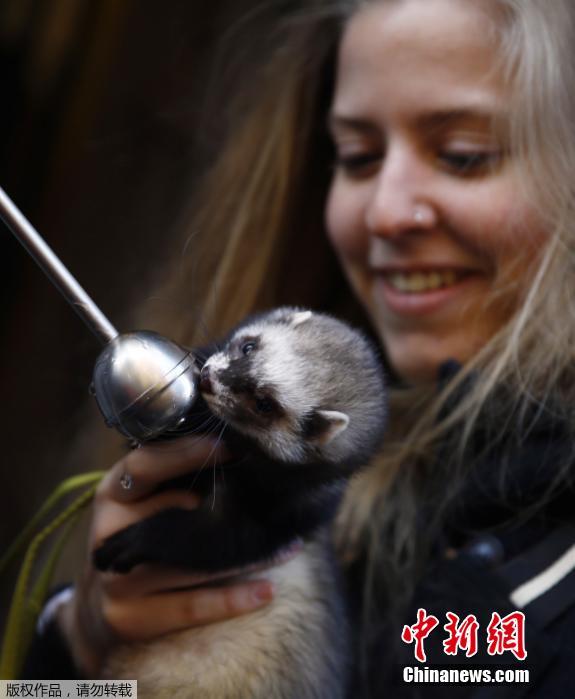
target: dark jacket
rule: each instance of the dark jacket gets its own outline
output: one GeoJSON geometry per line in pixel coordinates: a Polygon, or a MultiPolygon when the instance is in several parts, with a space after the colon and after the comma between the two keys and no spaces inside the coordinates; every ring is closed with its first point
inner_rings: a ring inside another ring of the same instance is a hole
{"type": "MultiPolygon", "coordinates": [[[[536,697],[541,699],[575,696],[575,494],[571,474],[575,474],[575,452],[570,431],[548,411],[535,409],[521,418],[500,415],[476,431],[470,447],[475,464],[446,514],[434,544],[433,554],[404,616],[403,624],[415,624],[420,607],[440,621],[425,641],[426,663],[419,663],[414,657],[414,646],[401,641],[402,624],[391,629],[384,616],[369,624],[372,639],[365,663],[357,663],[354,698],[361,686],[361,696],[405,698],[463,697],[473,699],[536,697]],[[403,682],[403,667],[504,669],[529,669],[529,684],[416,684],[403,682]],[[519,661],[509,649],[500,655],[487,654],[487,629],[494,611],[502,617],[519,610],[525,614],[525,660],[519,661]],[[473,613],[479,623],[477,653],[468,659],[460,649],[455,657],[444,654],[446,612],[456,613],[460,620],[473,613]],[[553,480],[561,468],[564,475],[553,486],[553,480]],[[502,432],[500,419],[506,419],[509,429],[502,432]]],[[[351,574],[350,594],[358,614],[364,573],[360,563],[351,574]]],[[[429,521],[424,513],[422,527],[429,521]]],[[[437,459],[448,459],[447,453],[437,459]]]]}
{"type": "MultiPolygon", "coordinates": [[[[401,626],[391,628],[385,617],[371,621],[369,634],[374,635],[364,662],[356,662],[356,674],[349,697],[461,697],[476,699],[535,697],[542,699],[575,696],[575,514],[573,484],[566,478],[548,493],[544,507],[537,507],[560,465],[575,464],[571,437],[560,421],[540,410],[506,432],[512,437],[493,440],[492,428],[478,429],[470,448],[480,456],[445,517],[426,571],[404,616],[404,624],[415,624],[419,607],[438,618],[439,624],[425,641],[428,668],[463,667],[474,669],[483,667],[529,669],[529,684],[481,685],[414,684],[402,682],[403,667],[423,666],[415,660],[413,646],[400,640],[401,626]],[[494,611],[503,617],[519,609],[509,596],[527,582],[531,582],[531,600],[524,606],[527,659],[519,662],[509,650],[495,657],[487,653],[486,629],[494,611]],[[442,650],[448,611],[462,618],[474,613],[479,624],[477,654],[467,659],[461,650],[456,656],[447,656],[442,650]],[[547,589],[550,571],[553,584],[547,589]]],[[[76,672],[54,624],[35,643],[24,674],[25,678],[76,678],[76,672]]],[[[350,600],[358,630],[365,572],[361,560],[350,571],[348,580],[350,600]]],[[[423,512],[422,527],[427,522],[423,512]]]]}

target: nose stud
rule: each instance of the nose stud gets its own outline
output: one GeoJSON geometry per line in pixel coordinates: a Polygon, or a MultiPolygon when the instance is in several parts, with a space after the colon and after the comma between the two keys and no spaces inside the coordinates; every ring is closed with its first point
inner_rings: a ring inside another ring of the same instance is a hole
{"type": "Polygon", "coordinates": [[[422,207],[418,206],[417,205],[414,209],[413,214],[413,218],[414,222],[419,223],[423,223],[425,219],[425,213],[422,207]]]}
{"type": "Polygon", "coordinates": [[[430,227],[436,224],[436,220],[437,218],[435,210],[430,206],[425,204],[416,204],[413,209],[412,214],[412,218],[414,223],[420,226],[425,226],[430,227]]]}
{"type": "Polygon", "coordinates": [[[425,232],[436,227],[439,222],[439,214],[431,204],[425,203],[403,202],[396,202],[395,206],[391,205],[387,207],[380,206],[376,208],[371,206],[366,212],[365,225],[370,234],[379,237],[390,239],[401,237],[406,233],[425,232]]]}

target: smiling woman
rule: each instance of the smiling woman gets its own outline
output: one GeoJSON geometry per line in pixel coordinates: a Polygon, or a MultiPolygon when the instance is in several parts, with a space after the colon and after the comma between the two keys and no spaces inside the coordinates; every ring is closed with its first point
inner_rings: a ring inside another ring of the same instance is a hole
{"type": "MultiPolygon", "coordinates": [[[[569,0],[311,0],[302,13],[290,13],[271,40],[270,59],[249,79],[254,90],[242,91],[227,143],[197,197],[194,228],[206,245],[193,259],[177,261],[161,295],[188,304],[193,290],[213,328],[226,329],[251,311],[284,302],[322,308],[365,324],[378,339],[390,379],[390,422],[381,452],[346,491],[334,530],[338,558],[346,578],[348,613],[332,616],[344,639],[349,619],[355,644],[347,696],[445,697],[445,686],[399,685],[397,668],[413,665],[412,624],[426,612],[435,616],[438,628],[425,641],[429,664],[493,662],[493,648],[481,643],[496,614],[522,621],[530,661],[532,698],[573,694],[572,668],[575,661],[575,562],[573,556],[575,457],[575,223],[575,134],[575,8],[569,0]],[[481,625],[476,653],[445,654],[450,614],[481,625]],[[349,285],[332,265],[338,260],[349,285]],[[214,304],[209,285],[219,290],[214,304]]],[[[210,624],[210,650],[222,640],[230,617],[259,609],[245,624],[258,624],[282,597],[269,583],[277,570],[235,570],[220,587],[210,586],[197,572],[141,568],[112,581],[88,564],[72,599],[63,604],[58,622],[77,670],[96,677],[121,644],[144,643],[168,674],[171,666],[156,644],[180,630],[210,624]]],[[[90,550],[168,505],[181,508],[182,495],[165,489],[163,464],[174,462],[182,475],[205,468],[206,446],[186,443],[177,459],[158,447],[141,448],[115,464],[98,494],[90,550]],[[148,488],[118,495],[126,469],[148,488]]],[[[161,330],[187,344],[200,343],[196,315],[165,312],[161,330]]],[[[238,661],[232,650],[229,660],[241,669],[229,699],[255,696],[245,685],[261,666],[259,656],[238,661]]],[[[298,664],[281,653],[281,677],[287,692],[261,696],[299,698],[288,678],[300,675],[298,664]]],[[[274,378],[299,371],[296,360],[274,363],[274,378]]],[[[221,446],[214,451],[214,480],[231,455],[221,446]]],[[[315,599],[308,584],[301,591],[311,610],[330,585],[324,582],[315,599]]],[[[328,642],[303,649],[310,663],[332,647],[328,642]]],[[[320,696],[326,685],[314,672],[309,696],[320,696]]],[[[247,361],[255,350],[249,339],[239,350],[247,361]]],[[[268,626],[274,639],[282,638],[285,626],[268,626]]],[[[201,662],[205,648],[185,656],[201,662]]],[[[290,566],[301,562],[300,553],[292,549],[290,566]]],[[[461,688],[461,696],[474,696],[472,684],[461,688]]],[[[486,686],[481,696],[500,696],[486,686]]],[[[214,513],[221,501],[213,490],[214,513]]]]}
{"type": "Polygon", "coordinates": [[[505,322],[524,296],[532,269],[549,234],[530,201],[520,193],[520,176],[509,139],[509,116],[505,111],[511,96],[498,68],[492,18],[478,5],[436,1],[367,6],[351,19],[340,48],[338,74],[330,121],[336,148],[336,169],[327,206],[327,228],[350,283],[369,314],[395,371],[408,382],[435,381],[438,365],[449,356],[461,362],[470,359],[505,322]]]}

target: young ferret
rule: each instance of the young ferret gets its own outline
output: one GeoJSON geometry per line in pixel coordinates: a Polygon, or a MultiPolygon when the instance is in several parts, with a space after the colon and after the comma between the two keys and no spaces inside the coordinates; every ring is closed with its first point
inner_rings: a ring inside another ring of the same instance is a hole
{"type": "Polygon", "coordinates": [[[124,572],[141,562],[175,565],[192,571],[215,572],[272,560],[297,541],[303,548],[295,557],[250,577],[269,577],[275,587],[272,603],[252,614],[172,634],[148,643],[118,648],[105,671],[106,678],[138,678],[139,696],[215,699],[337,699],[346,695],[351,657],[348,622],[337,569],[330,543],[329,528],[347,480],[361,466],[367,463],[381,445],[386,415],[386,391],[378,354],[362,334],[328,315],[286,307],[246,320],[206,357],[199,352],[201,405],[224,429],[222,438],[236,458],[231,462],[191,474],[186,483],[202,496],[202,504],[196,510],[168,509],[123,530],[108,538],[93,556],[98,569],[124,572]]]}

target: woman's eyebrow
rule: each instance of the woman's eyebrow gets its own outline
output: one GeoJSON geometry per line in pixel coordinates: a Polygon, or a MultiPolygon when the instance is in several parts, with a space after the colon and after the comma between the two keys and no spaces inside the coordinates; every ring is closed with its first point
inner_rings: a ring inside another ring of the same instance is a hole
{"type": "MultiPolygon", "coordinates": [[[[477,108],[454,108],[436,109],[414,115],[412,124],[419,128],[427,130],[436,130],[457,124],[464,123],[490,127],[494,125],[507,123],[508,119],[505,110],[477,108]]],[[[327,128],[332,133],[338,130],[348,130],[363,133],[372,133],[377,129],[372,120],[329,112],[327,119],[327,128]]]]}
{"type": "Polygon", "coordinates": [[[433,130],[442,128],[461,123],[491,126],[505,121],[505,115],[503,111],[498,110],[470,108],[459,108],[455,109],[445,109],[435,110],[415,116],[414,121],[415,125],[420,128],[433,130]]]}
{"type": "Polygon", "coordinates": [[[367,133],[375,131],[376,126],[369,120],[341,115],[331,112],[329,112],[327,120],[327,127],[330,132],[333,132],[339,129],[344,129],[367,133]]]}

